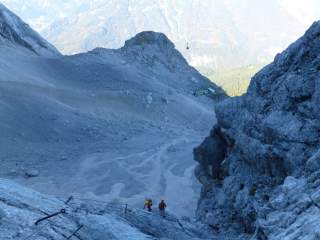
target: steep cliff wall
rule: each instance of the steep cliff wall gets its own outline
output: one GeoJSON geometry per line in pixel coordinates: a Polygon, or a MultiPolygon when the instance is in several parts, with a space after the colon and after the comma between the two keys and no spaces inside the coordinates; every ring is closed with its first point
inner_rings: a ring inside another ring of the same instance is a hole
{"type": "Polygon", "coordinates": [[[320,113],[320,22],[315,22],[302,38],[298,40],[282,53],[277,55],[274,61],[253,77],[247,94],[240,97],[225,100],[216,107],[217,122],[210,134],[201,145],[194,150],[194,155],[199,164],[196,170],[196,175],[203,185],[202,193],[197,212],[199,218],[209,224],[217,231],[232,231],[236,233],[255,234],[258,238],[277,239],[294,239],[305,234],[312,240],[316,233],[314,226],[316,220],[312,216],[318,212],[316,193],[319,189],[319,181],[320,159],[319,155],[320,113]],[[306,228],[311,230],[305,233],[306,228]]]}

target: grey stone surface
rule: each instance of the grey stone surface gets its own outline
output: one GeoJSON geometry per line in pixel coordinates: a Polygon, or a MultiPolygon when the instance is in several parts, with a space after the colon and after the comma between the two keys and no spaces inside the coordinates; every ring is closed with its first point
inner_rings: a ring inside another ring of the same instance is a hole
{"type": "Polygon", "coordinates": [[[202,224],[181,219],[167,212],[166,218],[162,218],[157,211],[151,213],[142,209],[133,208],[129,205],[125,211],[125,205],[118,202],[109,203],[105,202],[97,201],[93,199],[83,199],[76,195],[66,203],[67,197],[58,197],[44,195],[29,189],[22,187],[7,180],[0,179],[0,239],[13,240],[19,240],[32,239],[36,240],[49,239],[67,239],[77,230],[77,237],[81,239],[101,240],[110,239],[120,240],[165,239],[174,239],[178,240],[183,239],[214,239],[208,228],[202,224]],[[50,214],[60,211],[65,208],[65,212],[47,219],[42,219],[50,214]]]}
{"type": "Polygon", "coordinates": [[[318,239],[319,235],[317,231],[320,221],[315,217],[319,211],[319,179],[320,162],[319,158],[320,110],[319,106],[320,100],[320,22],[315,22],[302,38],[298,40],[282,53],[276,56],[274,62],[267,66],[253,77],[248,92],[240,97],[227,99],[215,107],[217,122],[211,133],[200,146],[194,150],[194,156],[199,165],[196,170],[196,175],[203,185],[202,194],[198,206],[197,217],[211,226],[218,232],[230,232],[247,233],[258,239],[318,239]]]}

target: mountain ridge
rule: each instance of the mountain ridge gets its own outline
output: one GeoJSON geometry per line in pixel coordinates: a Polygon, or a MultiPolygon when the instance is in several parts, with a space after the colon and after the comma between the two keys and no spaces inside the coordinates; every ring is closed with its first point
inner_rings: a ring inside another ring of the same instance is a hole
{"type": "Polygon", "coordinates": [[[61,55],[57,49],[42,38],[39,34],[34,31],[25,23],[18,17],[14,14],[1,3],[0,4],[0,33],[2,44],[6,44],[7,43],[12,44],[16,44],[20,46],[30,50],[35,53],[41,55],[53,56],[57,56],[61,55]]]}

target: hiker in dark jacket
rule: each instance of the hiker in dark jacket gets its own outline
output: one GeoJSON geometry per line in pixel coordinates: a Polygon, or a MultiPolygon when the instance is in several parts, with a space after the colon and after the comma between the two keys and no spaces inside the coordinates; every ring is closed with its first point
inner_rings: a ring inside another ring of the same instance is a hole
{"type": "Polygon", "coordinates": [[[159,210],[160,216],[165,217],[165,212],[166,204],[163,199],[162,201],[161,199],[161,201],[158,206],[159,210]]]}

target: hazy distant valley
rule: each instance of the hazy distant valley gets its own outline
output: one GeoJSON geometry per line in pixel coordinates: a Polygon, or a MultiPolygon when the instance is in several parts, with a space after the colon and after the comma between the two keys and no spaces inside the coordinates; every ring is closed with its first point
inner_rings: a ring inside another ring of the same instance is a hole
{"type": "Polygon", "coordinates": [[[230,95],[240,94],[244,92],[253,73],[260,68],[273,60],[274,56],[303,34],[306,28],[320,16],[320,2],[316,0],[309,0],[305,3],[298,0],[273,0],[265,2],[246,0],[241,1],[235,0],[205,0],[201,1],[193,0],[178,1],[138,0],[96,0],[92,1],[80,0],[63,1],[59,0],[46,0],[45,2],[37,0],[24,1],[18,0],[4,0],[3,2],[57,47],[62,53],[71,54],[91,50],[97,47],[118,48],[122,46],[125,40],[129,39],[139,32],[149,30],[165,33],[174,43],[190,64],[198,68],[218,85],[223,86],[230,95]]]}

